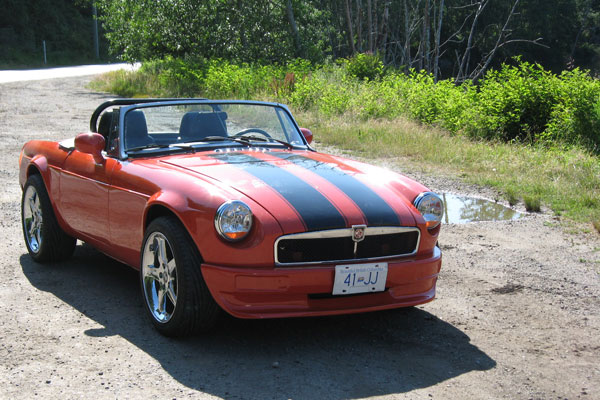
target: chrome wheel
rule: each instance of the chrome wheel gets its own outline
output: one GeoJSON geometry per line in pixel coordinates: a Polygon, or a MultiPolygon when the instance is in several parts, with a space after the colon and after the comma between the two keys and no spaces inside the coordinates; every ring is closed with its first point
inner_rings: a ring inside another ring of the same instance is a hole
{"type": "Polygon", "coordinates": [[[23,198],[23,220],[25,236],[29,247],[33,253],[38,253],[42,244],[42,227],[43,221],[42,212],[42,208],[39,196],[34,186],[30,185],[27,188],[23,198]]]}
{"type": "Polygon", "coordinates": [[[145,299],[150,312],[156,321],[161,323],[165,323],[169,321],[173,315],[177,302],[177,292],[178,292],[176,263],[172,247],[166,237],[161,232],[153,232],[147,239],[144,245],[141,269],[142,279],[142,283],[145,299]]]}

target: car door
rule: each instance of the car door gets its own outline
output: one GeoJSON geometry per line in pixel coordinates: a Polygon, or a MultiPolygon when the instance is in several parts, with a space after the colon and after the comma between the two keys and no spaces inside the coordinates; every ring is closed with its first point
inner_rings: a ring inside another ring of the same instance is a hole
{"type": "Polygon", "coordinates": [[[92,155],[73,150],[66,159],[60,177],[60,202],[61,214],[66,223],[81,236],[84,240],[99,244],[107,244],[109,240],[108,195],[109,191],[110,176],[118,160],[108,157],[101,163],[96,163],[92,155]]]}

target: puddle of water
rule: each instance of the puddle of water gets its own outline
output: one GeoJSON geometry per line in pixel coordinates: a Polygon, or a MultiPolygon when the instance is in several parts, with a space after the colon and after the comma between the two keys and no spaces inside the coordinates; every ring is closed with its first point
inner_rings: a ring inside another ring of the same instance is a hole
{"type": "Polygon", "coordinates": [[[480,221],[495,221],[514,220],[520,218],[522,214],[514,210],[489,200],[444,193],[442,196],[445,206],[444,222],[458,224],[480,221]]]}

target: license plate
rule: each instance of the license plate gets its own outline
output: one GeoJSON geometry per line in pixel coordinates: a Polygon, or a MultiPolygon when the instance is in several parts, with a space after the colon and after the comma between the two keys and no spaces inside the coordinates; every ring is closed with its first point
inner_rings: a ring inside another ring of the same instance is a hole
{"type": "Polygon", "coordinates": [[[379,292],[385,290],[385,286],[388,268],[388,263],[371,263],[369,264],[341,265],[335,265],[335,276],[332,295],[339,295],[372,292],[379,292]]]}

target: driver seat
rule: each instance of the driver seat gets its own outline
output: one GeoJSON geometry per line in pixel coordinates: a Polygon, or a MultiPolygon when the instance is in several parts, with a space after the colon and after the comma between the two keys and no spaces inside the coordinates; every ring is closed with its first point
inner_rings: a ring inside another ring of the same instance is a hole
{"type": "Polygon", "coordinates": [[[148,134],[148,130],[145,116],[143,111],[137,110],[127,112],[125,119],[125,130],[124,134],[125,142],[125,148],[129,149],[155,143],[154,141],[148,134]]]}

